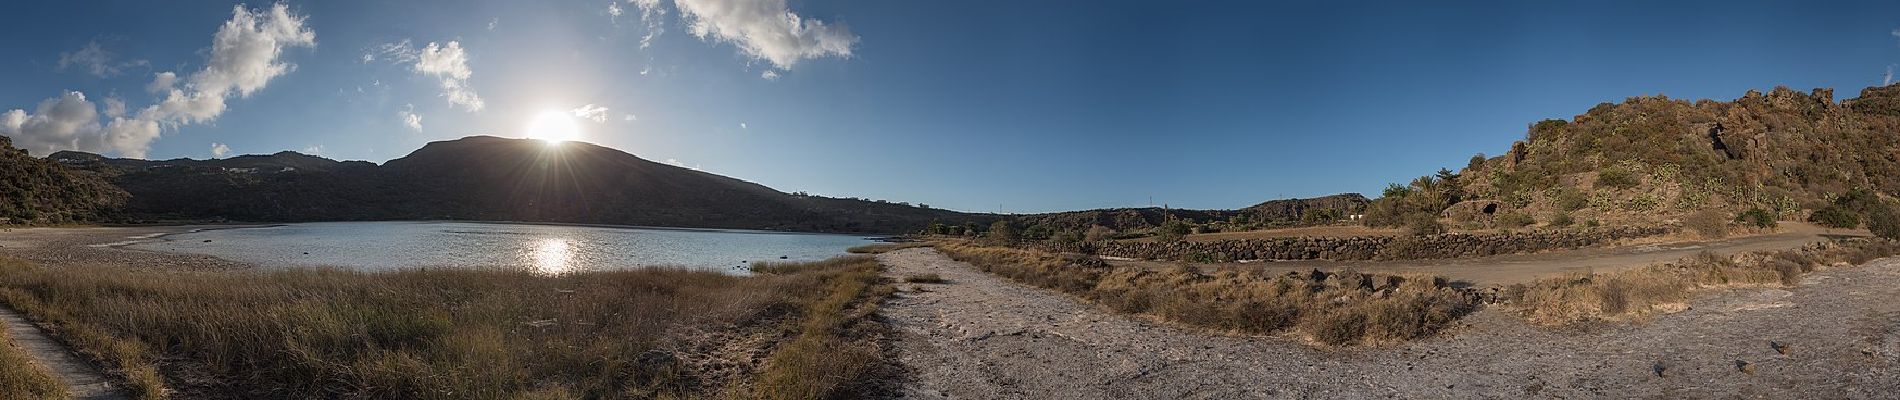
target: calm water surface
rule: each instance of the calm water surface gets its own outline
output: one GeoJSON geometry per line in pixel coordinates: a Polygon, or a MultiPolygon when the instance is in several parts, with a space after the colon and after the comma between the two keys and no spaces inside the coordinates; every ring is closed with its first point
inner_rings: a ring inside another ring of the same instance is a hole
{"type": "Polygon", "coordinates": [[[135,249],[202,254],[273,267],[336,266],[371,270],[426,266],[525,268],[548,273],[614,269],[647,266],[674,266],[730,270],[751,261],[800,261],[819,260],[843,254],[848,247],[871,243],[868,238],[859,236],[752,231],[649,228],[621,228],[456,222],[340,222],[291,224],[271,227],[211,230],[169,236],[128,246],[135,249]]]}

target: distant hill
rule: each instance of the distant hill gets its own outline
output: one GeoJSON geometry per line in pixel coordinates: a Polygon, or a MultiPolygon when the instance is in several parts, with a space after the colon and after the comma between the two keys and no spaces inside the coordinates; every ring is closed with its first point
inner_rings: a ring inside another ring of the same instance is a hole
{"type": "Polygon", "coordinates": [[[317,221],[423,219],[494,220],[840,232],[897,233],[914,231],[935,222],[950,224],[988,224],[1002,216],[956,212],[895,203],[787,194],[755,183],[646,160],[618,150],[580,142],[551,147],[538,140],[478,136],[433,143],[382,165],[358,161],[343,162],[292,152],[208,160],[181,159],[158,161],[104,158],[90,153],[60,152],[48,158],[103,174],[132,195],[126,206],[127,214],[144,219],[226,219],[253,221],[317,221]]]}
{"type": "Polygon", "coordinates": [[[66,168],[51,160],[33,157],[23,150],[12,147],[11,139],[0,135],[0,222],[19,223],[58,223],[82,221],[98,221],[112,218],[127,198],[127,193],[110,184],[97,173],[66,168]]]}

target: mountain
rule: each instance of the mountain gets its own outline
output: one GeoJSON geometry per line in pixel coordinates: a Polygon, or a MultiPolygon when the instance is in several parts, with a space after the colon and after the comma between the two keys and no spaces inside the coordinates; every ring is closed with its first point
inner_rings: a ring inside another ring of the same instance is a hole
{"type": "Polygon", "coordinates": [[[358,161],[343,162],[292,152],[208,160],[183,159],[156,161],[106,158],[81,152],[59,152],[48,158],[105,175],[132,195],[125,208],[130,216],[148,219],[226,219],[254,221],[421,220],[492,220],[838,232],[897,233],[914,231],[935,222],[988,224],[1002,216],[956,212],[897,203],[788,194],[759,184],[647,160],[610,148],[575,141],[552,147],[539,140],[477,136],[454,140],[433,142],[401,158],[379,165],[358,161]]]}
{"type": "Polygon", "coordinates": [[[24,150],[14,148],[10,138],[0,135],[0,222],[57,223],[80,221],[97,221],[111,218],[127,198],[127,193],[112,185],[97,173],[67,168],[54,161],[32,157],[24,150]]]}

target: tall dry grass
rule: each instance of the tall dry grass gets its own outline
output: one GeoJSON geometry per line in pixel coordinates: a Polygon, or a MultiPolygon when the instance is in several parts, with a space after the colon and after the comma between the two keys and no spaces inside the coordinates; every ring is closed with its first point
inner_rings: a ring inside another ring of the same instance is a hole
{"type": "Polygon", "coordinates": [[[982,247],[961,243],[947,243],[936,246],[952,258],[971,263],[982,270],[1036,286],[1053,289],[1100,303],[1119,312],[1151,315],[1175,322],[1217,330],[1254,334],[1266,334],[1291,330],[1320,343],[1339,345],[1401,341],[1430,336],[1476,308],[1475,299],[1449,286],[1441,277],[1373,275],[1348,271],[1271,274],[1248,270],[1224,270],[1207,274],[1185,267],[1163,271],[1112,266],[1093,258],[1000,247],[982,247]]]}
{"type": "Polygon", "coordinates": [[[756,397],[755,393],[795,384],[810,398],[829,396],[847,387],[831,376],[772,380],[776,370],[866,371],[875,357],[827,358],[796,357],[815,351],[803,342],[818,341],[827,352],[864,344],[839,338],[863,316],[843,312],[875,296],[877,262],[866,256],[789,267],[750,277],[691,270],[642,269],[547,276],[514,270],[421,269],[374,273],[318,269],[229,272],[180,272],[101,267],[46,268],[14,260],[0,261],[0,300],[55,328],[55,333],[129,383],[141,398],[398,398],[419,399],[756,397]],[[769,361],[710,363],[695,339],[736,332],[768,332],[769,361]]]}
{"type": "Polygon", "coordinates": [[[0,323],[0,398],[9,399],[41,399],[52,400],[70,398],[64,386],[46,368],[32,361],[30,357],[12,343],[12,339],[7,332],[5,323],[0,323]]]}
{"type": "Polygon", "coordinates": [[[1593,321],[1642,319],[1652,315],[1684,309],[1695,293],[1712,289],[1754,286],[1792,286],[1799,283],[1802,276],[1819,268],[1840,264],[1860,264],[1882,257],[1900,254],[1900,241],[1881,239],[1855,239],[1836,242],[1824,242],[1792,250],[1741,253],[1732,257],[1706,252],[1675,262],[1607,273],[1577,274],[1508,287],[1499,296],[1510,308],[1534,322],[1547,325],[1559,325],[1593,321]]]}

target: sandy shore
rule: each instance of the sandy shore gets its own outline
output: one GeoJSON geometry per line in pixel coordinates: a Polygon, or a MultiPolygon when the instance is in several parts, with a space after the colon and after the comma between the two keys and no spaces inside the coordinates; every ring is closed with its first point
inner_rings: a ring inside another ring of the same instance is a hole
{"type": "Polygon", "coordinates": [[[0,253],[50,266],[105,265],[138,268],[160,268],[190,270],[225,270],[251,268],[250,264],[204,255],[169,253],[131,249],[123,245],[143,241],[163,240],[163,236],[209,229],[226,229],[265,226],[270,225],[181,225],[177,226],[89,227],[21,228],[0,230],[0,253]]]}

